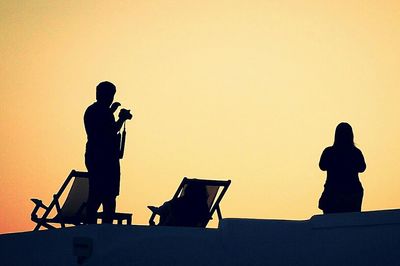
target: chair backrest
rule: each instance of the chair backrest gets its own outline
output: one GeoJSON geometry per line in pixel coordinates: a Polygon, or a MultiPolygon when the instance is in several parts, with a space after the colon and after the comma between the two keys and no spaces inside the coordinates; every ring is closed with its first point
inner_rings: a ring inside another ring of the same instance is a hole
{"type": "Polygon", "coordinates": [[[88,198],[89,186],[89,179],[85,176],[75,176],[73,183],[69,192],[61,209],[61,215],[65,218],[73,218],[84,213],[84,209],[88,198]]]}
{"type": "Polygon", "coordinates": [[[182,197],[185,193],[189,185],[192,186],[203,186],[206,188],[207,194],[208,217],[204,217],[203,221],[199,226],[205,227],[208,223],[216,209],[219,208],[219,203],[222,199],[231,182],[230,180],[226,181],[212,180],[189,178],[185,177],[182,181],[175,194],[174,198],[182,197]]]}
{"type": "MultiPolygon", "coordinates": [[[[220,187],[220,186],[207,185],[199,184],[192,184],[195,185],[200,185],[205,187],[207,194],[207,202],[208,208],[210,211],[213,204],[220,187]]],[[[187,183],[183,185],[182,189],[181,189],[179,194],[178,197],[181,197],[186,194],[185,193],[187,188],[192,182],[187,182],[187,183]]]]}

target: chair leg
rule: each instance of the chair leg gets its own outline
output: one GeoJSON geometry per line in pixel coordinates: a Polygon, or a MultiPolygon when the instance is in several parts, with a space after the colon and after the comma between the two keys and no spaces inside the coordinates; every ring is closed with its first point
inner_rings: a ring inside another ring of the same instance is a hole
{"type": "Polygon", "coordinates": [[[57,228],[49,224],[45,221],[39,221],[35,227],[33,231],[38,231],[42,226],[48,229],[53,229],[57,228]]]}
{"type": "Polygon", "coordinates": [[[42,225],[43,224],[37,223],[34,229],[32,230],[34,231],[38,231],[42,225]]]}
{"type": "Polygon", "coordinates": [[[222,220],[222,215],[219,205],[216,210],[217,210],[217,213],[219,220],[222,220]]]}

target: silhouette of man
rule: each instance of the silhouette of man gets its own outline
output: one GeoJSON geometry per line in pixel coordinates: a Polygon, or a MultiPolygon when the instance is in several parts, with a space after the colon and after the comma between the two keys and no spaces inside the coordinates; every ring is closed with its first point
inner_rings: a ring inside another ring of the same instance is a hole
{"type": "Polygon", "coordinates": [[[101,204],[103,205],[103,215],[104,213],[103,223],[112,223],[114,213],[116,206],[116,198],[119,194],[120,178],[120,173],[119,154],[120,146],[118,132],[125,121],[132,118],[131,114],[122,108],[119,114],[119,119],[115,122],[114,113],[121,104],[117,102],[113,103],[116,87],[111,82],[105,81],[98,84],[96,88],[96,102],[89,106],[84,115],[84,123],[87,136],[87,140],[85,158],[85,162],[89,175],[89,195],[87,205],[87,223],[96,223],[96,219],[97,211],[101,204]]]}

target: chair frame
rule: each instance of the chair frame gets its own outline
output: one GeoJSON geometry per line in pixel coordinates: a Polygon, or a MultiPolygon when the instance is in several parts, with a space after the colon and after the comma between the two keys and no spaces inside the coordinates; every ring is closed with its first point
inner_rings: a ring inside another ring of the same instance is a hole
{"type": "MultiPolygon", "coordinates": [[[[218,197],[216,197],[211,208],[209,212],[209,219],[202,226],[202,227],[206,227],[209,221],[210,220],[211,220],[213,215],[216,210],[218,218],[220,221],[222,218],[222,213],[219,205],[222,199],[225,194],[231,183],[231,180],[221,181],[223,180],[217,180],[201,179],[184,177],[176,191],[173,197],[173,199],[177,199],[185,185],[192,183],[202,184],[206,186],[217,186],[222,187],[222,191],[219,193],[218,197]]],[[[153,226],[156,225],[154,220],[157,214],[153,212],[149,220],[149,225],[153,226]]]]}
{"type": "MultiPolygon", "coordinates": [[[[49,223],[53,223],[60,224],[61,228],[65,228],[66,224],[79,225],[85,223],[80,219],[64,220],[60,219],[60,220],[52,218],[47,218],[55,207],[57,211],[57,215],[62,213],[62,208],[59,201],[65,190],[73,178],[79,177],[80,178],[89,178],[88,172],[72,170],[66,179],[57,193],[53,195],[53,199],[49,205],[49,206],[44,205],[40,199],[30,199],[36,204],[31,214],[31,220],[36,223],[36,225],[33,231],[39,230],[42,226],[48,229],[53,229],[57,228],[49,223]],[[42,217],[38,217],[37,213],[42,207],[45,211],[42,217]]],[[[113,220],[116,220],[121,225],[125,219],[127,225],[132,223],[132,213],[115,213],[113,220]]],[[[87,204],[83,204],[78,211],[78,214],[82,213],[87,204]]],[[[103,212],[97,213],[97,218],[103,220],[103,212]]]]}

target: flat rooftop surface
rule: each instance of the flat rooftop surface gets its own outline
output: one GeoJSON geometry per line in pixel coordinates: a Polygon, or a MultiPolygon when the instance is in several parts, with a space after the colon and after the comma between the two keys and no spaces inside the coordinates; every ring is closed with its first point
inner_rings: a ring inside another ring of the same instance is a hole
{"type": "Polygon", "coordinates": [[[77,254],[85,258],[81,261],[82,265],[308,265],[400,265],[399,257],[400,247],[400,209],[379,211],[325,215],[317,215],[303,221],[229,218],[221,220],[217,229],[123,225],[88,225],[59,229],[7,234],[0,235],[1,265],[77,265],[77,254]]]}

